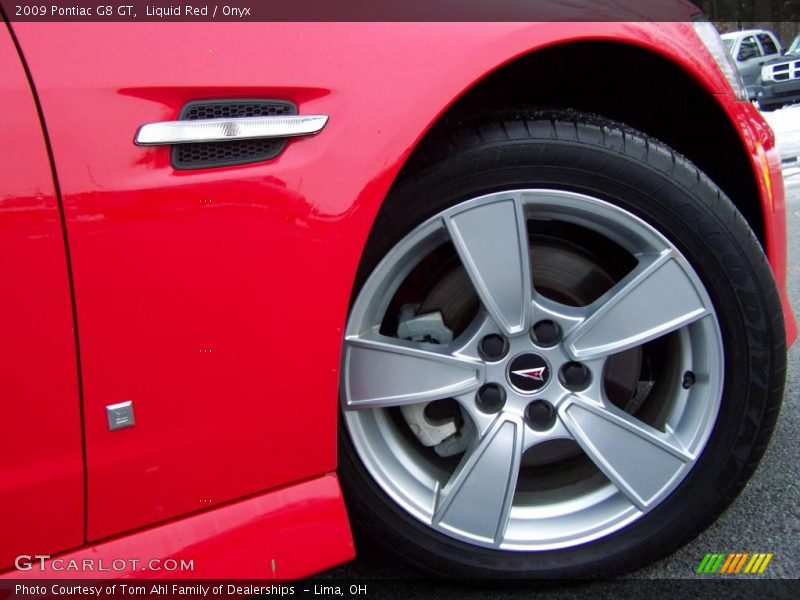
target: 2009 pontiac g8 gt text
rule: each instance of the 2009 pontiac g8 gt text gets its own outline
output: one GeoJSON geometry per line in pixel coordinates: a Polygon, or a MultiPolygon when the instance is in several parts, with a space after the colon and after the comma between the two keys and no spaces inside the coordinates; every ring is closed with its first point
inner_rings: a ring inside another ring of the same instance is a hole
{"type": "MultiPolygon", "coordinates": [[[[567,577],[619,572],[662,557],[701,531],[730,503],[756,467],[773,430],[783,390],[787,344],[797,335],[786,297],[784,192],[773,133],[745,97],[738,76],[712,24],[685,22],[437,23],[9,23],[0,33],[2,123],[0,222],[0,353],[0,520],[0,565],[8,577],[64,577],[35,558],[29,570],[14,569],[15,557],[41,555],[62,559],[188,560],[194,567],[168,576],[261,578],[305,576],[353,557],[350,525],[418,565],[451,576],[567,577]]],[[[163,576],[165,571],[126,567],[93,576],[163,576]]]]}

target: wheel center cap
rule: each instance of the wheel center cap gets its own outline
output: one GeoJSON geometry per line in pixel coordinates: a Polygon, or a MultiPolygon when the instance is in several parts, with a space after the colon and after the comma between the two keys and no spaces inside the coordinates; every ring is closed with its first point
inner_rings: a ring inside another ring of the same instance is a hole
{"type": "Polygon", "coordinates": [[[517,391],[523,394],[531,394],[536,392],[545,387],[549,381],[551,376],[550,366],[544,358],[537,354],[531,353],[527,353],[516,356],[509,364],[507,370],[507,376],[510,384],[517,391]]]}

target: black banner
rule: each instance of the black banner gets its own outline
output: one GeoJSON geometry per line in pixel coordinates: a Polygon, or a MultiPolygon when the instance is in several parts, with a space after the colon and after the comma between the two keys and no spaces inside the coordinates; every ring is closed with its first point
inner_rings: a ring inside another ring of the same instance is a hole
{"type": "Polygon", "coordinates": [[[304,0],[300,2],[286,2],[282,0],[84,0],[0,0],[6,19],[12,21],[43,22],[63,21],[134,22],[215,21],[240,22],[291,21],[585,21],[684,21],[702,13],[712,20],[738,23],[757,22],[800,21],[800,0],[490,0],[405,0],[398,2],[387,0],[304,0]]]}
{"type": "Polygon", "coordinates": [[[128,579],[112,580],[0,580],[0,600],[24,600],[129,599],[133,598],[199,600],[214,598],[236,599],[254,597],[328,600],[333,599],[402,599],[475,600],[535,597],[539,600],[552,598],[584,600],[588,596],[594,598],[632,598],[637,597],[678,599],[693,596],[730,600],[759,598],[770,599],[794,599],[800,596],[800,581],[739,578],[735,576],[665,580],[649,579],[625,579],[605,581],[527,581],[521,582],[493,581],[460,582],[431,579],[387,580],[350,580],[326,579],[324,575],[318,578],[294,581],[252,580],[139,580],[128,579]]]}

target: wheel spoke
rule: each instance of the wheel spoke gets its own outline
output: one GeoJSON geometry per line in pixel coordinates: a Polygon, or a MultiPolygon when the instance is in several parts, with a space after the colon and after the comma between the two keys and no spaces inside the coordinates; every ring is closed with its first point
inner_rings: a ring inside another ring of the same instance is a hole
{"type": "Polygon", "coordinates": [[[346,339],[344,382],[348,408],[359,408],[368,409],[418,403],[445,398],[477,389],[485,378],[482,364],[446,354],[420,348],[418,344],[392,338],[368,339],[355,337],[346,339]]]}
{"type": "Polygon", "coordinates": [[[589,316],[569,334],[566,344],[567,351],[577,360],[585,360],[614,354],[657,338],[710,314],[703,297],[676,255],[669,250],[654,257],[649,258],[589,307],[589,316]]]}
{"type": "Polygon", "coordinates": [[[483,539],[497,545],[501,542],[507,525],[521,462],[523,442],[523,427],[520,420],[501,415],[495,421],[474,449],[465,456],[455,473],[438,495],[433,523],[456,532],[483,539]]]}
{"type": "Polygon", "coordinates": [[[574,395],[560,410],[565,425],[583,450],[596,465],[640,510],[645,511],[650,505],[676,478],[693,458],[677,441],[617,409],[602,407],[582,399],[574,395]]]}
{"type": "Polygon", "coordinates": [[[498,326],[509,336],[528,330],[532,292],[529,253],[526,224],[520,203],[513,197],[463,210],[445,218],[449,233],[464,266],[483,304],[498,326]]]}

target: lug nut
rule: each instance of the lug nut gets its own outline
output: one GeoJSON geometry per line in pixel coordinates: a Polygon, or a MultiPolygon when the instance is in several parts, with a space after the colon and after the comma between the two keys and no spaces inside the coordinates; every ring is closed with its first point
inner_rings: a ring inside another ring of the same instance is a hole
{"type": "Polygon", "coordinates": [[[482,386],[476,393],[476,404],[481,411],[487,413],[495,413],[500,411],[504,406],[506,398],[506,393],[502,386],[496,383],[489,383],[482,386]]]}
{"type": "Polygon", "coordinates": [[[480,341],[478,349],[481,357],[485,360],[494,362],[503,358],[507,353],[509,349],[509,344],[506,338],[497,334],[489,334],[480,341]]]}
{"type": "Polygon", "coordinates": [[[527,405],[525,412],[525,419],[527,424],[533,429],[537,431],[544,431],[549,429],[554,425],[556,418],[556,413],[555,409],[551,403],[545,400],[536,400],[527,405]]]}
{"type": "Polygon", "coordinates": [[[568,362],[561,367],[559,374],[559,378],[564,387],[572,391],[579,391],[588,387],[591,380],[591,374],[586,366],[578,362],[568,362]]]}
{"type": "Polygon", "coordinates": [[[535,344],[541,347],[551,347],[557,345],[561,338],[561,330],[558,324],[551,320],[543,320],[534,324],[530,332],[532,340],[535,344]]]}

